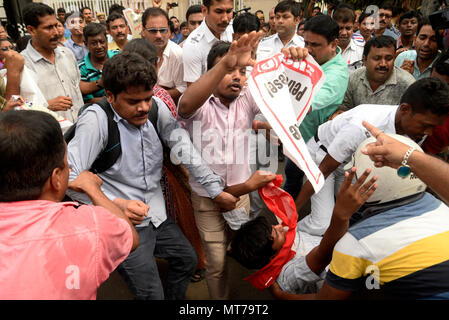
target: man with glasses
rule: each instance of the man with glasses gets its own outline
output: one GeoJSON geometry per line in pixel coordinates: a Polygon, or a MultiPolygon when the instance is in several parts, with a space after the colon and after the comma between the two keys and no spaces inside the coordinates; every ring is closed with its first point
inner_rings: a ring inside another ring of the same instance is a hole
{"type": "Polygon", "coordinates": [[[165,89],[176,103],[180,96],[185,91],[187,86],[183,79],[184,71],[182,57],[182,50],[177,44],[170,40],[169,25],[168,27],[169,19],[167,13],[162,9],[155,7],[147,8],[142,16],[142,37],[146,39],[157,48],[158,60],[157,66],[158,80],[157,84],[165,89]]]}
{"type": "Polygon", "coordinates": [[[393,7],[390,5],[385,4],[387,5],[382,5],[379,10],[379,23],[378,27],[379,28],[374,31],[375,36],[385,35],[387,36],[392,36],[396,41],[399,37],[397,33],[390,29],[391,20],[393,15],[393,7]]]}

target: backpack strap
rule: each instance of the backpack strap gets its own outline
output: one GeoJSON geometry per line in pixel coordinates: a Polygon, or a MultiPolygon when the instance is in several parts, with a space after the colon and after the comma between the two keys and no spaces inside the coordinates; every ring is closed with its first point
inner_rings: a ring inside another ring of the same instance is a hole
{"type": "Polygon", "coordinates": [[[121,150],[120,135],[117,123],[114,120],[114,112],[112,109],[106,98],[96,103],[104,110],[107,116],[108,126],[108,141],[106,146],[103,151],[99,154],[89,170],[94,173],[99,173],[103,172],[108,169],[117,161],[121,154],[121,150]]]}
{"type": "MultiPolygon", "coordinates": [[[[160,140],[160,138],[157,126],[158,114],[158,106],[155,100],[153,98],[152,101],[152,105],[149,112],[148,118],[152,124],[156,131],[160,140]]],[[[162,140],[161,141],[162,143],[162,140]]]]}

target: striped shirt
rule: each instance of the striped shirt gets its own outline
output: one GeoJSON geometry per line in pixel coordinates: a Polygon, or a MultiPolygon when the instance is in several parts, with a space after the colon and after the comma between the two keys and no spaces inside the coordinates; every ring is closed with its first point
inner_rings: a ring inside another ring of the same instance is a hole
{"type": "Polygon", "coordinates": [[[345,235],[335,246],[332,259],[326,281],[332,287],[347,291],[361,291],[365,289],[378,289],[379,294],[385,294],[391,297],[413,299],[449,299],[449,280],[447,276],[449,272],[449,207],[426,192],[423,197],[404,205],[380,213],[370,217],[352,226],[345,235]]]}
{"type": "MultiPolygon", "coordinates": [[[[100,79],[102,75],[102,71],[95,68],[92,64],[90,58],[90,52],[77,64],[80,70],[81,77],[81,81],[92,82],[100,79]]],[[[100,89],[90,94],[83,95],[84,103],[96,97],[102,97],[106,95],[105,91],[104,89],[100,89]]],[[[119,50],[107,50],[108,59],[119,53],[119,50]]]]}

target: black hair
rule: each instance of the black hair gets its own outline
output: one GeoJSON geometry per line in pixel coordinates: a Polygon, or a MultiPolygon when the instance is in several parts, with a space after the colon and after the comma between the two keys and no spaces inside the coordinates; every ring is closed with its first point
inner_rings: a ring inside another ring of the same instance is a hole
{"type": "Polygon", "coordinates": [[[123,15],[123,10],[125,10],[125,7],[119,4],[115,3],[116,4],[112,4],[109,8],[109,15],[110,15],[115,12],[120,14],[123,15]]]}
{"type": "Polygon", "coordinates": [[[83,34],[84,40],[87,44],[88,38],[89,37],[93,37],[103,33],[106,38],[106,30],[103,25],[99,23],[91,22],[84,27],[83,34]]]}
{"type": "Polygon", "coordinates": [[[175,33],[175,27],[174,23],[170,20],[168,20],[168,26],[172,35],[173,34],[175,33]]]}
{"type": "Polygon", "coordinates": [[[198,13],[202,13],[202,6],[200,5],[192,5],[187,9],[186,16],[186,20],[187,22],[189,17],[191,14],[198,13]]]}
{"type": "Polygon", "coordinates": [[[423,17],[420,21],[419,20],[417,31],[417,33],[418,35],[422,27],[426,25],[430,25],[432,28],[434,30],[430,20],[428,16],[423,17]]]}
{"type": "Polygon", "coordinates": [[[170,20],[174,18],[179,22],[179,20],[176,16],[172,16],[168,19],[170,20]]]}
{"type": "Polygon", "coordinates": [[[392,12],[392,16],[393,15],[394,9],[393,5],[392,5],[388,3],[385,3],[381,5],[379,9],[388,10],[392,12]]]}
{"type": "Polygon", "coordinates": [[[83,14],[84,10],[89,9],[91,11],[93,10],[90,8],[91,7],[85,6],[80,9],[80,13],[83,14]]]}
{"type": "Polygon", "coordinates": [[[410,85],[401,97],[400,104],[405,103],[409,104],[411,106],[413,113],[419,113],[423,114],[429,111],[430,112],[438,116],[446,116],[449,112],[449,87],[446,82],[440,79],[427,77],[427,78],[420,79],[410,85]]]}
{"type": "Polygon", "coordinates": [[[435,70],[438,74],[442,75],[449,76],[449,50],[447,50],[441,54],[440,55],[436,60],[433,65],[432,70],[435,70]]]}
{"type": "Polygon", "coordinates": [[[209,70],[213,68],[215,64],[215,60],[219,57],[223,57],[228,52],[231,45],[231,43],[230,42],[222,41],[217,41],[211,48],[208,54],[207,59],[207,70],[209,70]]]}
{"type": "Polygon", "coordinates": [[[128,25],[125,17],[121,14],[117,12],[113,12],[111,15],[110,13],[106,21],[107,27],[109,31],[110,27],[110,22],[112,22],[118,19],[123,19],[126,25],[128,25]]]}
{"type": "Polygon", "coordinates": [[[188,27],[188,25],[186,21],[183,21],[180,25],[180,29],[187,27],[188,27]]]}
{"type": "Polygon", "coordinates": [[[61,7],[62,8],[58,8],[57,11],[57,13],[66,13],[66,10],[65,9],[61,7]]]}
{"type": "Polygon", "coordinates": [[[25,35],[21,37],[16,41],[16,48],[18,52],[20,52],[24,50],[27,46],[29,42],[29,40],[33,37],[30,35],[25,35]]]}
{"type": "Polygon", "coordinates": [[[300,16],[301,14],[301,8],[300,4],[294,1],[290,0],[285,0],[280,2],[276,5],[276,6],[274,10],[275,14],[277,13],[284,12],[290,12],[296,18],[300,16]]]}
{"type": "Polygon", "coordinates": [[[415,12],[414,10],[403,13],[400,17],[398,22],[399,26],[404,19],[409,19],[416,18],[418,22],[418,26],[420,24],[421,20],[421,15],[416,11],[415,12]]]}
{"type": "Polygon", "coordinates": [[[27,4],[24,8],[22,12],[23,20],[26,26],[32,26],[36,28],[38,27],[40,23],[39,18],[44,17],[50,15],[55,15],[53,8],[43,3],[36,3],[32,2],[32,3],[27,4]]]}
{"type": "Polygon", "coordinates": [[[258,269],[262,268],[269,263],[271,259],[276,253],[272,248],[273,240],[271,236],[272,226],[266,217],[258,215],[255,219],[249,221],[241,226],[241,228],[235,232],[231,244],[231,254],[233,258],[245,267],[249,269],[258,269]]]}
{"type": "Polygon", "coordinates": [[[335,21],[344,23],[353,22],[354,24],[356,17],[354,10],[347,7],[338,7],[338,8],[334,10],[332,16],[335,21]]]}
{"type": "Polygon", "coordinates": [[[260,27],[260,22],[256,15],[255,15],[251,13],[244,13],[239,15],[234,19],[233,24],[233,29],[234,33],[244,33],[254,31],[259,31],[260,27]]]}
{"type": "Polygon", "coordinates": [[[373,11],[369,12],[364,11],[359,17],[358,19],[358,23],[361,24],[363,21],[364,20],[368,17],[374,17],[374,13],[373,11]]]}
{"type": "Polygon", "coordinates": [[[171,22],[166,11],[160,8],[154,7],[149,7],[151,8],[147,8],[142,15],[142,25],[144,29],[149,17],[164,16],[167,20],[168,24],[171,22]]]}
{"type": "Polygon", "coordinates": [[[143,38],[138,38],[134,39],[131,39],[133,40],[127,42],[122,51],[123,52],[134,52],[140,54],[146,60],[150,62],[153,66],[157,65],[158,60],[157,51],[156,47],[150,42],[147,39],[143,38]]]}
{"type": "Polygon", "coordinates": [[[32,200],[38,199],[41,194],[43,187],[55,168],[63,168],[66,148],[60,125],[52,116],[47,113],[39,111],[17,111],[13,110],[0,114],[0,202],[6,202],[32,200]]]}
{"type": "Polygon", "coordinates": [[[339,26],[337,22],[329,16],[325,15],[318,15],[320,16],[315,16],[307,20],[304,27],[304,31],[309,31],[321,35],[326,38],[329,43],[338,38],[339,34],[339,26]]]}
{"type": "Polygon", "coordinates": [[[126,90],[131,87],[139,86],[143,86],[145,90],[152,90],[157,81],[157,77],[153,65],[140,54],[132,52],[122,52],[108,59],[104,65],[102,75],[104,88],[116,95],[126,90]]]}
{"type": "Polygon", "coordinates": [[[382,36],[373,37],[369,39],[366,43],[364,47],[363,56],[367,57],[370,51],[371,47],[380,48],[386,48],[393,47],[395,52],[396,50],[396,42],[393,37],[384,35],[380,35],[382,36]]]}

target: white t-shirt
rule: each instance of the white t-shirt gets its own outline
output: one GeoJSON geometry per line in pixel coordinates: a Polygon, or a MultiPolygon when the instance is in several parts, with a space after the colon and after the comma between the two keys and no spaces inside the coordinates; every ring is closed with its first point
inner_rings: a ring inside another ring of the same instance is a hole
{"type": "Polygon", "coordinates": [[[343,60],[347,61],[349,70],[350,74],[351,73],[362,66],[363,66],[363,58],[364,44],[358,42],[351,38],[350,42],[343,52],[341,53],[343,60]]]}
{"type": "Polygon", "coordinates": [[[205,18],[200,26],[191,33],[188,38],[184,41],[183,50],[184,80],[187,82],[194,82],[203,74],[207,72],[207,57],[212,46],[220,40],[225,41],[232,42],[233,29],[231,24],[229,24],[225,31],[221,35],[219,40],[212,33],[208,27],[205,18]]]}
{"type": "Polygon", "coordinates": [[[399,106],[395,105],[385,105],[363,104],[339,115],[332,120],[320,125],[318,129],[318,135],[319,141],[323,146],[327,148],[328,154],[333,157],[336,161],[342,163],[349,159],[363,141],[372,136],[370,132],[362,125],[362,121],[366,121],[383,131],[387,133],[396,133],[395,122],[396,113],[399,106]]]}

